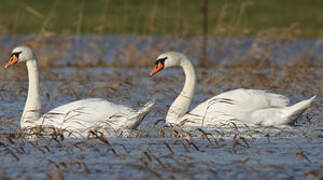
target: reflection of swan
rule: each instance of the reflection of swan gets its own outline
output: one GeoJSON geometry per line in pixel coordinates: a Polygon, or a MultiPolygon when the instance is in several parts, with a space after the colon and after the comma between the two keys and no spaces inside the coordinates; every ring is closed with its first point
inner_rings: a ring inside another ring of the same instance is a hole
{"type": "Polygon", "coordinates": [[[239,122],[250,125],[258,125],[269,126],[289,124],[293,122],[297,117],[299,115],[309,107],[315,96],[307,100],[302,101],[292,106],[287,107],[289,100],[287,97],[277,94],[269,93],[261,90],[245,89],[239,89],[228,91],[213,97],[200,104],[187,114],[194,92],[196,77],[193,65],[183,54],[175,52],[169,52],[160,55],[155,62],[155,66],[150,75],[151,76],[165,68],[176,66],[180,66],[184,71],[186,77],[184,87],[179,95],[170,107],[166,117],[166,123],[175,124],[183,124],[193,126],[204,126],[208,127],[214,125],[218,125],[230,123],[230,122],[239,123],[239,122]]]}
{"type": "Polygon", "coordinates": [[[39,75],[37,58],[30,47],[22,46],[20,47],[16,47],[12,52],[10,60],[5,66],[6,68],[18,62],[25,62],[28,70],[29,86],[27,98],[21,121],[21,128],[27,128],[41,125],[47,127],[53,127],[70,131],[76,136],[83,134],[87,135],[88,129],[109,128],[116,130],[128,128],[136,128],[145,116],[150,110],[154,103],[149,102],[142,108],[137,111],[135,111],[125,106],[114,104],[103,99],[96,98],[80,100],[69,103],[58,107],[40,117],[40,112],[41,107],[39,91],[39,75]]]}

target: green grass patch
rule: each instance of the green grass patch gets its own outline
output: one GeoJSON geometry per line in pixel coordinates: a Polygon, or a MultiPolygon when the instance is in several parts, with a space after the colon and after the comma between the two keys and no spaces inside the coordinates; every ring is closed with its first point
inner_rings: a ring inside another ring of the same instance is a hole
{"type": "MultiPolygon", "coordinates": [[[[194,36],[200,36],[203,32],[203,16],[202,12],[203,0],[67,0],[54,0],[50,1],[38,0],[1,0],[0,11],[0,34],[7,34],[11,35],[20,34],[35,34],[47,32],[58,34],[122,34],[151,35],[194,36]]],[[[209,0],[208,7],[208,30],[210,36],[221,37],[253,37],[257,36],[266,37],[278,37],[315,38],[322,38],[323,34],[323,0],[209,0]]]]}

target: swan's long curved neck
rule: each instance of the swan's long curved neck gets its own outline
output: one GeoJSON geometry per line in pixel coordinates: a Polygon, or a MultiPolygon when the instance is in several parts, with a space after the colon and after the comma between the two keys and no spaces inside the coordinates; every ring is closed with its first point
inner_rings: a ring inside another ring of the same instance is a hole
{"type": "Polygon", "coordinates": [[[180,122],[180,118],[182,118],[188,110],[193,96],[194,94],[195,85],[196,81],[196,76],[194,68],[192,64],[188,59],[184,58],[182,58],[180,64],[184,71],[185,77],[185,81],[184,86],[181,92],[177,98],[175,100],[170,107],[166,117],[166,123],[177,124],[180,122]]]}
{"type": "Polygon", "coordinates": [[[22,128],[27,126],[34,121],[38,120],[40,117],[40,112],[41,108],[39,88],[39,76],[38,63],[36,59],[34,59],[26,62],[28,73],[29,82],[28,93],[26,102],[22,117],[21,118],[21,126],[22,128]]]}

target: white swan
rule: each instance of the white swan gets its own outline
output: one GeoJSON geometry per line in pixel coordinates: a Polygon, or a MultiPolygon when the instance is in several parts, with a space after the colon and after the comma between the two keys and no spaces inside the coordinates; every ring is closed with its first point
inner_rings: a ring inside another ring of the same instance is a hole
{"type": "Polygon", "coordinates": [[[130,108],[120,105],[114,104],[103,99],[98,98],[94,98],[75,101],[58,107],[52,110],[40,117],[41,101],[40,103],[39,76],[38,63],[37,58],[33,52],[32,49],[26,46],[15,47],[12,52],[10,60],[5,66],[5,68],[20,62],[25,62],[28,70],[29,85],[27,99],[20,123],[22,129],[38,126],[49,127],[53,127],[66,130],[72,133],[74,137],[86,136],[89,130],[104,128],[116,130],[131,128],[136,128],[145,116],[150,110],[154,103],[149,102],[142,108],[137,111],[133,110],[130,108]]]}
{"type": "Polygon", "coordinates": [[[175,52],[168,52],[160,55],[156,60],[154,68],[150,75],[152,76],[163,69],[175,66],[180,66],[184,71],[186,77],[184,87],[179,95],[170,107],[166,117],[166,124],[182,124],[190,126],[209,127],[211,126],[227,124],[231,122],[240,124],[270,126],[284,125],[292,123],[297,117],[299,115],[308,108],[316,96],[298,103],[292,106],[287,106],[290,100],[286,97],[278,94],[268,93],[262,90],[246,89],[239,89],[228,91],[213,97],[200,104],[191,111],[187,113],[193,96],[196,80],[196,76],[193,65],[183,54],[175,52]]]}

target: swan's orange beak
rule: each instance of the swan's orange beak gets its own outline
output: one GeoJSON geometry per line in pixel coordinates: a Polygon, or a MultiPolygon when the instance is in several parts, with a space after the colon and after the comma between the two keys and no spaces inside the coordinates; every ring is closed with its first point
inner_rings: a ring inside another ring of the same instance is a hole
{"type": "Polygon", "coordinates": [[[154,68],[150,74],[150,76],[152,76],[163,69],[164,67],[165,66],[161,63],[158,63],[158,64],[154,66],[154,68]]]}
{"type": "Polygon", "coordinates": [[[10,59],[6,65],[5,64],[5,68],[7,68],[12,65],[16,64],[18,61],[18,57],[16,55],[12,55],[10,59]]]}

